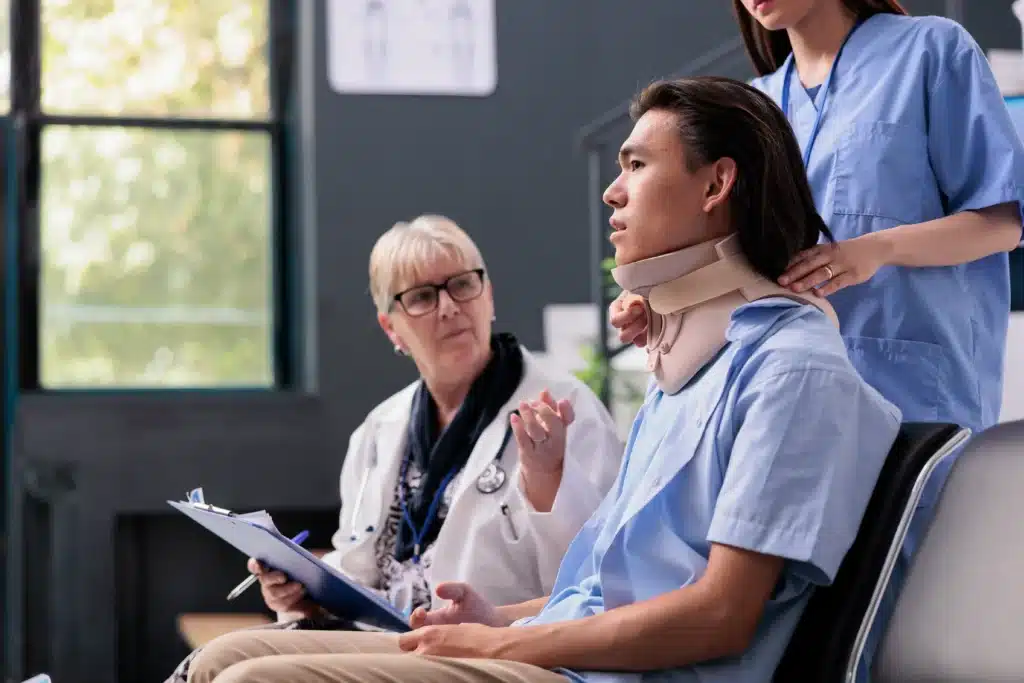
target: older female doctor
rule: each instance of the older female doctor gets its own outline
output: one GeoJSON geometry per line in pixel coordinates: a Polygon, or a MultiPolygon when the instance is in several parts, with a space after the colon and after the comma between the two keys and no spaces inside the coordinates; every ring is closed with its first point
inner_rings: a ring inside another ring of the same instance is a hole
{"type": "MultiPolygon", "coordinates": [[[[550,587],[564,550],[611,485],[621,461],[622,447],[610,415],[592,392],[571,374],[547,370],[508,334],[493,334],[494,303],[482,256],[470,237],[449,219],[428,215],[397,225],[379,239],[370,256],[370,286],[380,324],[397,354],[410,356],[422,378],[376,406],[352,436],[340,479],[342,506],[333,551],[324,558],[350,576],[383,593],[394,605],[408,612],[431,603],[434,585],[455,579],[474,582],[489,599],[501,605],[543,595],[550,587]]],[[[260,575],[266,603],[284,618],[313,614],[317,608],[302,599],[303,589],[274,571],[260,575]]]]}
{"type": "MultiPolygon", "coordinates": [[[[471,582],[488,601],[501,605],[540,597],[551,590],[559,563],[571,539],[591,515],[615,479],[622,457],[622,445],[610,415],[591,390],[570,374],[547,369],[509,334],[493,334],[494,303],[482,256],[470,237],[449,219],[427,215],[395,226],[377,241],[370,258],[370,287],[380,324],[397,354],[411,357],[421,378],[375,407],[352,436],[339,480],[342,504],[333,550],[323,558],[406,612],[457,596],[435,587],[450,581],[471,582]]],[[[352,628],[342,615],[327,615],[304,597],[304,587],[250,561],[250,570],[259,575],[264,601],[280,617],[275,629],[287,629],[297,648],[314,647],[323,631],[352,628]]],[[[181,663],[170,682],[182,682],[200,650],[181,663]]]]}
{"type": "Polygon", "coordinates": [[[590,682],[761,683],[769,682],[814,586],[830,582],[853,540],[880,469],[899,426],[899,411],[864,382],[849,362],[830,306],[824,299],[792,294],[773,282],[796,252],[827,233],[799,167],[799,150],[780,111],[767,97],[747,85],[722,79],[687,79],[651,86],[634,104],[635,127],[619,154],[621,173],[604,194],[613,211],[616,279],[625,289],[645,294],[656,311],[659,342],[648,354],[656,378],[632,427],[624,464],[615,486],[569,546],[550,597],[496,609],[468,585],[448,586],[459,598],[439,611],[413,614],[413,623],[429,625],[407,634],[333,633],[297,655],[285,633],[238,632],[213,642],[198,662],[193,683],[293,682],[546,683],[590,682]]]}

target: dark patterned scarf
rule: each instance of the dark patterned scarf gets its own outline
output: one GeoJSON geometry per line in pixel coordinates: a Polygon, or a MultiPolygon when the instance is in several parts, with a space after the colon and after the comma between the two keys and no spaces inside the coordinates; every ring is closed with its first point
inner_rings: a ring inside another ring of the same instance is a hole
{"type": "MultiPolygon", "coordinates": [[[[465,466],[482,431],[491,424],[519,386],[523,377],[524,363],[520,346],[512,334],[502,333],[491,337],[492,358],[473,384],[451,423],[444,430],[440,430],[437,406],[422,381],[414,394],[407,438],[405,458],[413,460],[424,474],[422,486],[406,501],[409,515],[417,530],[422,530],[436,495],[443,495],[442,485],[465,466]]],[[[396,543],[395,559],[401,563],[413,556],[415,542],[409,524],[402,524],[396,543]]],[[[420,543],[421,553],[435,541],[441,525],[433,519],[420,543]]]]}

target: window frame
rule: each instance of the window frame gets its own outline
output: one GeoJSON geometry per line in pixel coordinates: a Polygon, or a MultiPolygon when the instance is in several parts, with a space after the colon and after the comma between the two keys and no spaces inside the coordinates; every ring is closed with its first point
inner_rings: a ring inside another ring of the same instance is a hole
{"type": "Polygon", "coordinates": [[[270,111],[267,119],[245,119],[48,114],[42,110],[42,0],[10,0],[11,73],[9,114],[13,153],[7,157],[7,170],[14,178],[8,215],[16,244],[17,387],[22,391],[55,393],[70,392],[99,392],[234,391],[230,388],[204,387],[130,387],[46,388],[41,383],[40,323],[42,258],[40,212],[41,154],[42,131],[48,126],[128,128],[166,130],[263,132],[268,136],[270,145],[271,239],[271,339],[273,384],[268,387],[253,387],[261,391],[289,390],[295,388],[297,360],[294,351],[293,263],[288,230],[294,219],[291,198],[287,129],[292,106],[294,41],[296,4],[291,0],[267,0],[270,111]]]}

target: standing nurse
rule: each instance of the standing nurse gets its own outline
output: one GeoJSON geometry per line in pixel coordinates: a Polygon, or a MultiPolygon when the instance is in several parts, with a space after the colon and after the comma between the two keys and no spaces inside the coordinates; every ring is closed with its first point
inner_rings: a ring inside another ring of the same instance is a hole
{"type": "MultiPolygon", "coordinates": [[[[883,0],[733,0],[742,34],[759,76],[753,83],[779,103],[797,133],[817,207],[839,242],[838,247],[820,245],[798,256],[779,282],[799,292],[815,287],[836,308],[851,359],[866,380],[902,409],[905,421],[950,421],[981,431],[997,422],[1002,394],[1002,374],[1009,313],[1008,253],[1021,239],[1021,202],[1024,198],[1024,151],[983,52],[961,25],[940,17],[908,18],[896,2],[883,0]]],[[[924,503],[931,504],[939,487],[936,483],[924,503]]]]}

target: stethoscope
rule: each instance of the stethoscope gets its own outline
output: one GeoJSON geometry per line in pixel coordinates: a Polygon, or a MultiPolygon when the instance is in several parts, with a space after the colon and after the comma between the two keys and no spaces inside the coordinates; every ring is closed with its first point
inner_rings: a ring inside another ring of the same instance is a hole
{"type": "MultiPolygon", "coordinates": [[[[821,88],[822,98],[821,104],[817,108],[816,117],[803,153],[804,167],[808,165],[813,147],[819,132],[829,94],[831,83],[844,48],[856,30],[864,22],[859,22],[851,28],[840,47],[830,68],[827,76],[821,88]]],[[[788,120],[790,114],[790,87],[795,65],[795,59],[791,53],[788,59],[782,87],[780,107],[788,120]]]]}
{"type": "MultiPolygon", "coordinates": [[[[502,440],[494,458],[477,478],[475,483],[477,491],[486,495],[495,493],[502,489],[507,480],[507,473],[500,461],[513,434],[509,420],[502,440]]],[[[362,474],[350,524],[350,541],[355,542],[359,538],[358,519],[371,473],[378,466],[378,454],[376,448],[376,425],[367,425],[366,433],[370,442],[366,447],[373,449],[367,465],[362,474]]],[[[456,473],[450,473],[439,488],[428,511],[428,518],[422,530],[413,530],[415,536],[422,537],[431,523],[446,489],[456,473]]],[[[405,479],[408,465],[408,456],[404,456],[400,482],[405,479]]],[[[403,518],[410,523],[403,499],[401,501],[403,518]]],[[[366,533],[374,533],[373,525],[366,527],[366,533]]],[[[509,419],[512,414],[518,414],[517,410],[509,413],[509,419]]],[[[413,554],[418,557],[418,551],[413,554]]],[[[401,492],[404,487],[399,487],[401,492]]]]}

